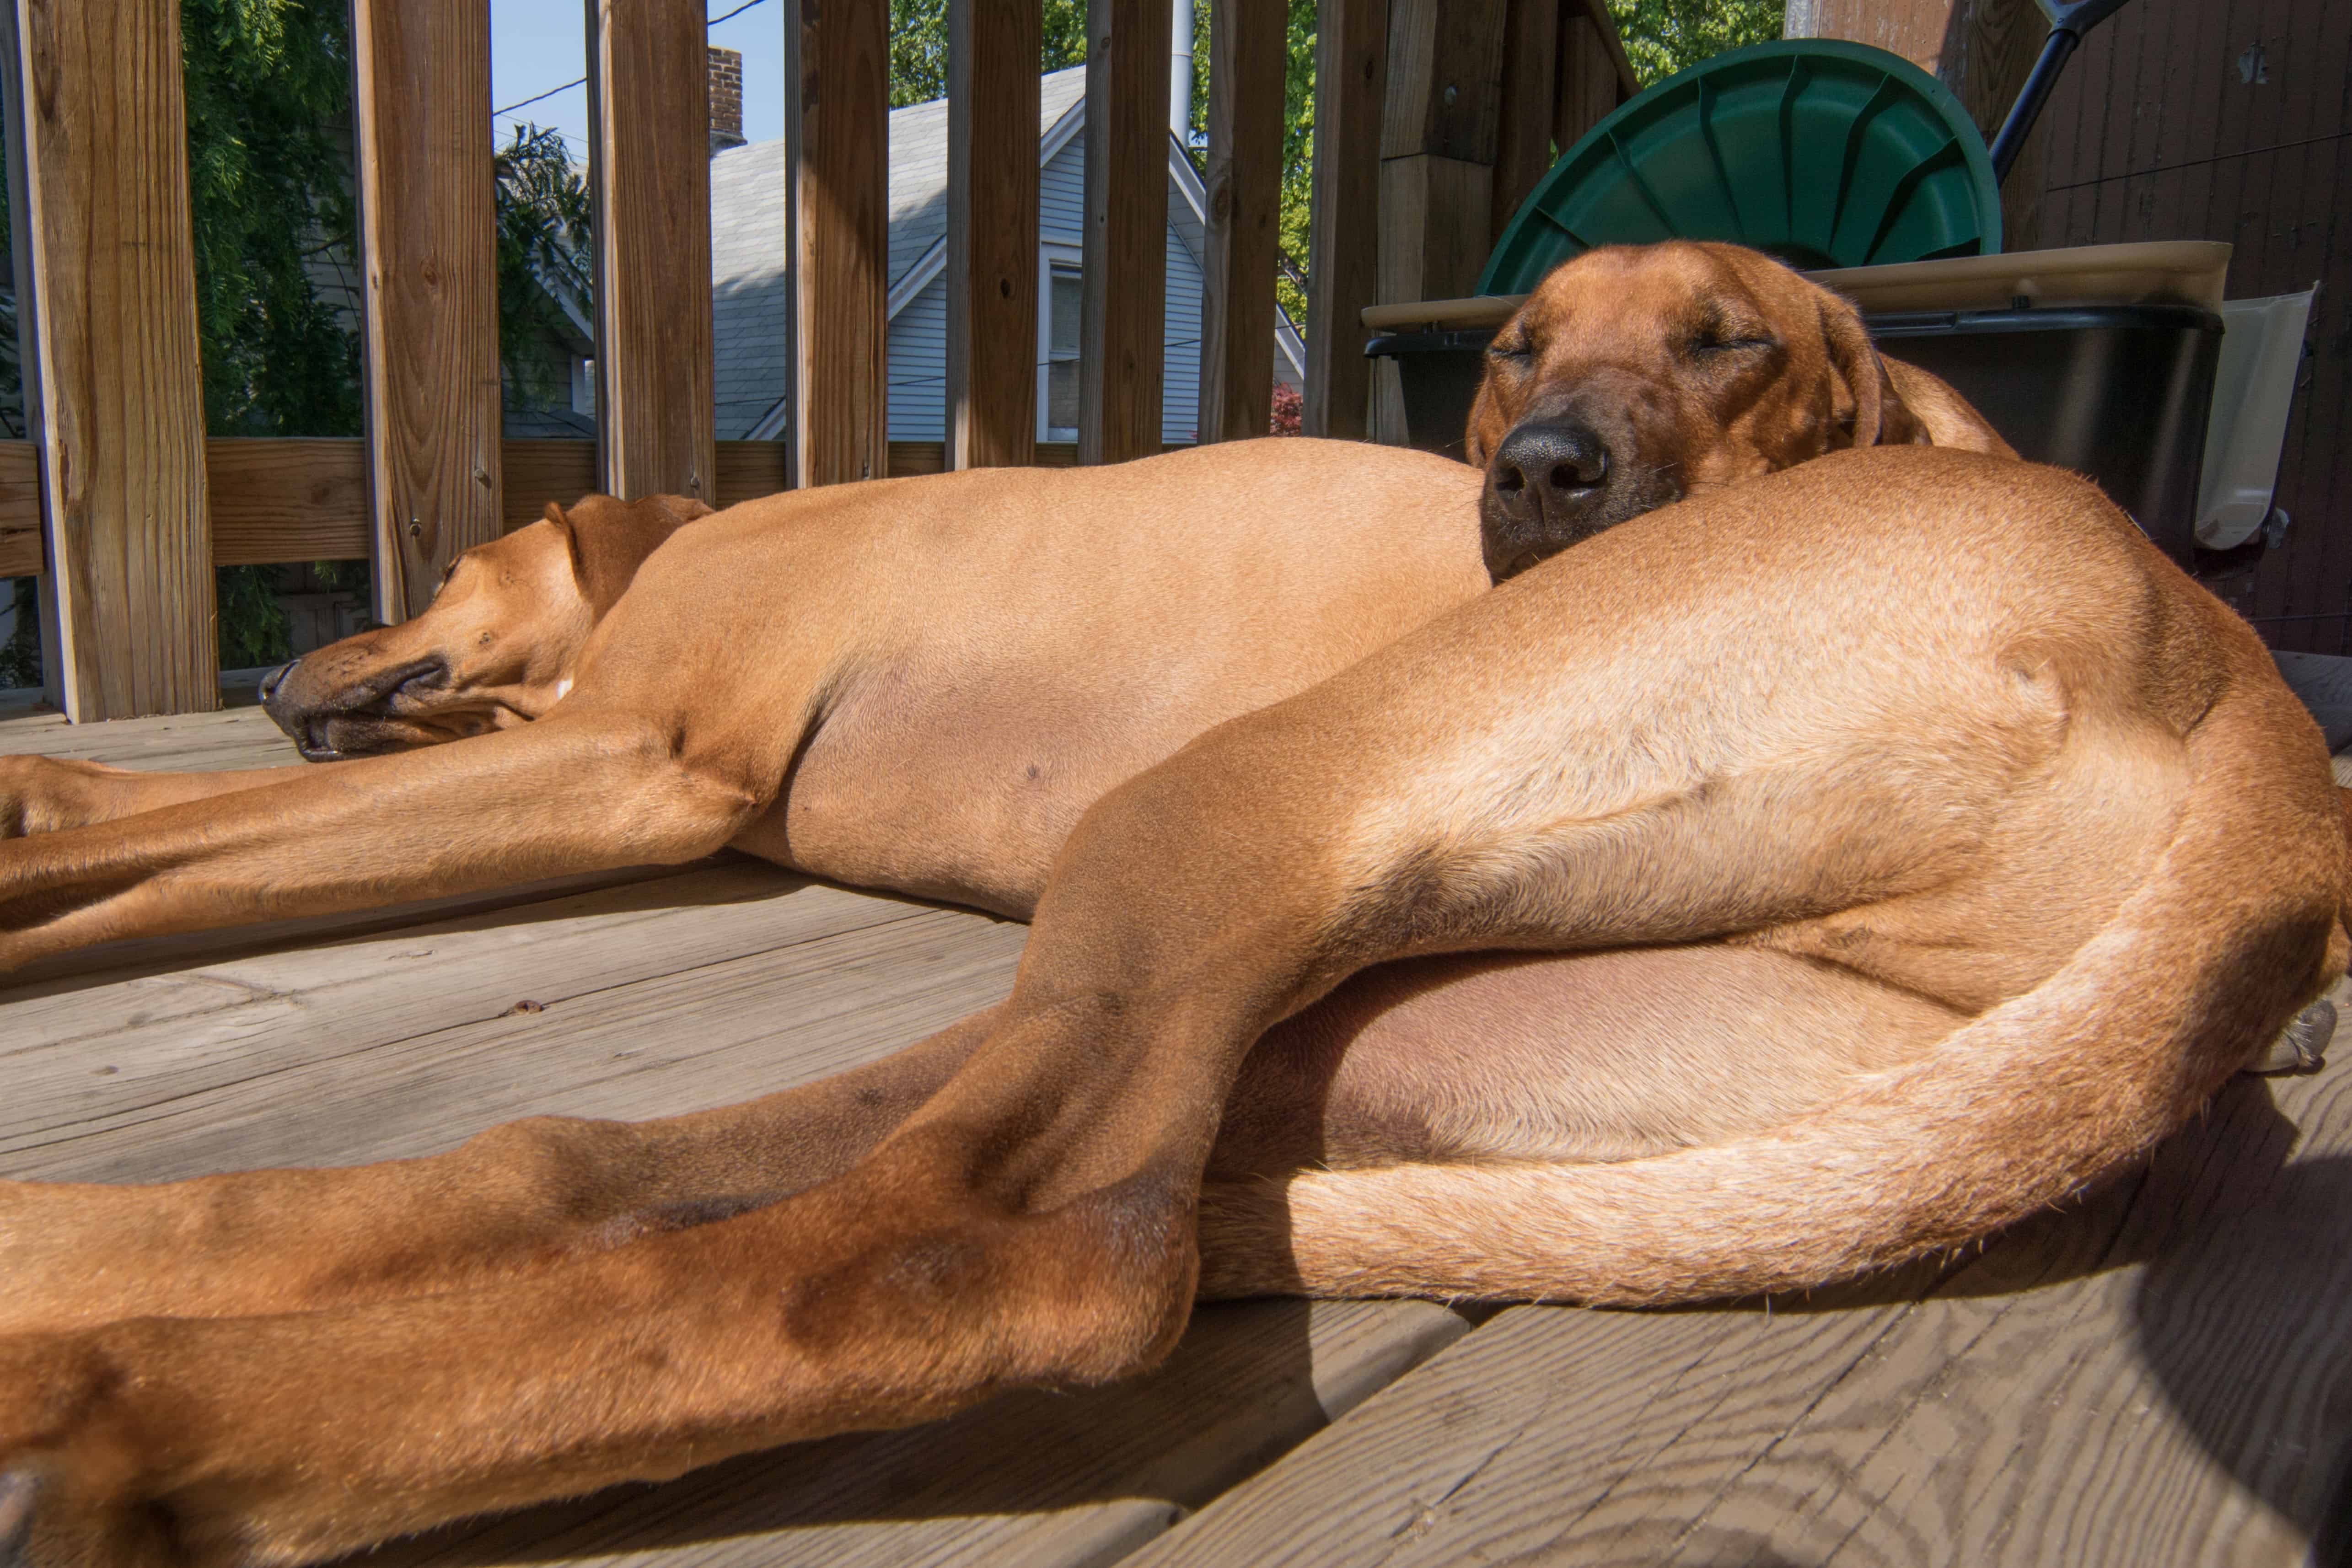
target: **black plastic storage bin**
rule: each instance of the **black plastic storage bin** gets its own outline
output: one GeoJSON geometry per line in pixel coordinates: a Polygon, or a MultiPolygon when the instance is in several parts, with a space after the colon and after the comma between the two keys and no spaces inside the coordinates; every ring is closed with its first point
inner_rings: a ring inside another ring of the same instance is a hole
{"type": "MultiPolygon", "coordinates": [[[[2084,473],[2094,479],[2169,554],[2185,564],[2190,560],[2202,448],[2222,327],[2218,313],[2188,304],[2054,307],[1871,315],[1864,320],[1886,353],[1940,376],[1979,409],[2024,457],[2084,473]]],[[[1366,353],[1398,361],[1410,445],[1457,458],[1493,328],[1398,333],[1373,339],[1366,353]]]]}

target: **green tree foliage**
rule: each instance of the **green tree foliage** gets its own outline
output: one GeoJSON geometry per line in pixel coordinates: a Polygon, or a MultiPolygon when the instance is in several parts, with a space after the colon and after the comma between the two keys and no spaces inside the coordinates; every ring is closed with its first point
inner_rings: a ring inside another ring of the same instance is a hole
{"type": "Polygon", "coordinates": [[[350,179],[350,64],[347,7],[312,0],[182,0],[192,211],[207,427],[215,436],[352,436],[361,431],[357,338],[316,288],[310,268],[351,266],[356,212],[350,179]]]}
{"type": "Polygon", "coordinates": [[[1630,63],[1644,88],[1727,50],[1781,37],[1786,0],[1609,0],[1630,63]]]}

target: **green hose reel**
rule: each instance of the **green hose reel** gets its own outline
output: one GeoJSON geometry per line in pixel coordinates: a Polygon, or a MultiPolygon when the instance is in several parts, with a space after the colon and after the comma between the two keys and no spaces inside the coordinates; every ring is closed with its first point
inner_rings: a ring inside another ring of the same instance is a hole
{"type": "Polygon", "coordinates": [[[1557,264],[1597,245],[1680,238],[1718,239],[1753,246],[1801,268],[1841,268],[1998,252],[2001,240],[1999,188],[1982,136],[1954,96],[1925,70],[1885,50],[1838,40],[1804,39],[1761,44],[1717,57],[1646,90],[1612,113],[1555,163],[1523,204],[1491,255],[1478,288],[1482,294],[1524,294],[1557,264]]]}

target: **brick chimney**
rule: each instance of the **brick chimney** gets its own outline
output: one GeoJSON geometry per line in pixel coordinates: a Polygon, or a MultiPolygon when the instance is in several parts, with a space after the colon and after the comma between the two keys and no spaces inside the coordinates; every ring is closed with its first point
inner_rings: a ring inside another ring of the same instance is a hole
{"type": "Polygon", "coordinates": [[[740,51],[715,47],[707,47],[709,108],[709,142],[710,153],[744,145],[747,140],[742,133],[742,58],[740,51]]]}

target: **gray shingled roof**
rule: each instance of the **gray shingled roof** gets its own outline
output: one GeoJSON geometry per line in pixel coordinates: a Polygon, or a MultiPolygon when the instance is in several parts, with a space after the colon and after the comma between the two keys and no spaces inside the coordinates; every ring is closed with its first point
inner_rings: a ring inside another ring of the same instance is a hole
{"type": "MultiPolygon", "coordinates": [[[[710,163],[717,427],[721,439],[748,435],[776,406],[787,384],[784,142],[779,139],[721,151],[710,163]]],[[[947,103],[940,100],[895,110],[888,116],[888,284],[893,289],[944,236],[946,220],[947,103]]],[[[1081,65],[1041,77],[1040,138],[1085,97],[1085,69],[1081,65]]]]}

